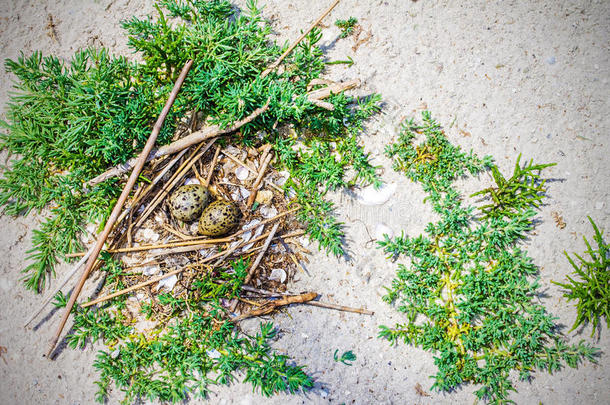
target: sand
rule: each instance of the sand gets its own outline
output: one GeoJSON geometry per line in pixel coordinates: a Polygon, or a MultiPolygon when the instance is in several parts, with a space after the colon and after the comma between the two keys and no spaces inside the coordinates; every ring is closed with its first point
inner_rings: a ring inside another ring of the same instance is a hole
{"type": "MultiPolygon", "coordinates": [[[[576,315],[573,305],[567,304],[552,280],[563,280],[571,269],[562,251],[584,251],[583,235],[592,235],[586,216],[591,215],[600,227],[610,231],[609,175],[607,161],[610,154],[609,77],[610,2],[604,1],[545,2],[541,1],[369,1],[343,0],[327,19],[322,43],[329,60],[353,58],[354,66],[336,65],[327,70],[329,79],[361,78],[363,84],[356,94],[381,93],[386,103],[383,114],[372,125],[362,140],[377,162],[385,167],[383,179],[398,186],[389,202],[375,207],[363,206],[346,193],[331,196],[338,203],[338,214],[346,223],[349,258],[334,259],[317,252],[307,267],[288,287],[294,290],[311,290],[321,293],[326,301],[375,310],[373,317],[298,305],[272,318],[282,333],[273,346],[307,368],[316,381],[315,389],[295,396],[279,395],[266,400],[242,383],[215,389],[208,402],[216,404],[383,403],[415,403],[434,404],[473,403],[475,386],[467,385],[452,393],[431,393],[429,397],[418,396],[414,387],[419,383],[427,391],[435,368],[431,354],[410,346],[393,347],[376,338],[379,324],[392,325],[401,317],[381,299],[395,269],[369,241],[377,224],[385,223],[396,233],[419,234],[433,217],[430,207],[423,205],[421,188],[392,171],[382,152],[402,119],[428,109],[445,125],[451,142],[480,154],[492,154],[501,168],[509,171],[519,153],[538,162],[557,162],[557,166],[547,170],[550,197],[539,213],[540,225],[525,246],[540,269],[541,301],[564,325],[571,325],[576,315]],[[351,16],[357,17],[368,40],[355,47],[353,38],[339,39],[334,20],[351,16]],[[333,352],[351,350],[358,356],[352,367],[333,362],[333,352]],[[551,212],[559,213],[567,225],[563,230],[556,227],[551,212]]],[[[24,320],[37,306],[41,297],[23,289],[19,278],[37,218],[0,216],[0,345],[7,348],[0,361],[0,404],[88,404],[94,402],[96,372],[91,368],[97,347],[65,351],[53,362],[41,357],[60,318],[57,312],[45,318],[34,330],[21,328],[24,320]]],[[[3,1],[0,5],[0,58],[11,58],[37,50],[67,58],[79,47],[108,46],[114,53],[129,55],[119,20],[152,12],[149,2],[133,0],[109,0],[3,1]],[[48,26],[50,14],[55,28],[48,26]]],[[[533,381],[516,383],[517,392],[511,398],[520,404],[610,404],[610,356],[602,355],[599,365],[585,364],[577,370],[566,369],[553,375],[538,372],[533,381]]],[[[278,40],[293,40],[331,1],[325,0],[298,1],[261,0],[264,15],[272,21],[278,40]]],[[[589,338],[590,328],[567,334],[571,343],[584,339],[610,352],[610,332],[604,329],[599,340],[589,338]]],[[[4,111],[13,78],[2,72],[0,76],[0,111],[4,111]]],[[[472,190],[482,179],[462,182],[464,192],[472,190]]],[[[248,320],[246,327],[256,327],[257,320],[248,320]]],[[[115,404],[120,397],[116,392],[109,401],[115,404]]],[[[60,277],[69,267],[58,267],[60,277]]]]}

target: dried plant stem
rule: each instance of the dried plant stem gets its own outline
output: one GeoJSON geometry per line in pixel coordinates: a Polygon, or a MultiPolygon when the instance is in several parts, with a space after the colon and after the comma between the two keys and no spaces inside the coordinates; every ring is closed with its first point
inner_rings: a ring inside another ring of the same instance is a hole
{"type": "MultiPolygon", "coordinates": [[[[149,280],[125,289],[116,292],[81,305],[83,307],[88,307],[128,293],[159,281],[167,277],[178,274],[192,267],[190,265],[182,268],[172,271],[161,276],[158,276],[149,280]]],[[[219,253],[201,260],[198,264],[206,263],[224,256],[229,252],[219,252],[219,253]]],[[[304,233],[302,231],[299,231],[281,236],[285,239],[291,237],[297,236],[304,233]]],[[[243,242],[231,248],[229,253],[246,244],[247,243],[243,242]]],[[[248,244],[264,238],[268,236],[268,234],[264,234],[252,241],[247,242],[248,244]]]]}
{"type": "Polygon", "coordinates": [[[268,166],[273,157],[273,153],[271,152],[270,149],[266,149],[265,153],[262,158],[262,163],[258,175],[253,184],[251,190],[250,195],[248,198],[246,206],[249,208],[253,205],[254,201],[255,201],[258,190],[268,166]]]}
{"type": "Polygon", "coordinates": [[[252,266],[249,270],[248,274],[244,281],[244,284],[248,284],[251,280],[255,272],[271,242],[276,233],[280,223],[276,223],[272,228],[265,242],[261,251],[255,260],[252,266]]]}
{"type": "MultiPolygon", "coordinates": [[[[201,244],[208,244],[206,245],[229,242],[239,235],[263,225],[281,218],[297,211],[301,207],[297,207],[279,214],[271,218],[266,219],[258,223],[245,228],[231,235],[224,238],[214,239],[203,239],[199,237],[179,242],[173,242],[164,244],[136,246],[128,248],[110,249],[107,251],[110,253],[123,253],[157,249],[169,248],[201,244]]],[[[65,257],[73,257],[84,256],[84,251],[79,253],[69,254],[65,257]]],[[[284,237],[294,237],[294,233],[292,236],[281,236],[284,237]]]]}
{"type": "MultiPolygon", "coordinates": [[[[205,127],[168,145],[163,146],[150,153],[146,161],[150,161],[157,158],[179,152],[193,145],[204,141],[213,138],[233,132],[248,123],[252,121],[268,109],[270,100],[267,100],[266,104],[252,112],[248,117],[236,122],[230,127],[223,129],[216,125],[205,127]]],[[[118,176],[130,170],[135,164],[135,160],[131,159],[124,164],[118,165],[89,181],[87,185],[91,186],[97,184],[110,178],[118,176]]]]}
{"type": "Polygon", "coordinates": [[[223,156],[224,155],[231,160],[236,163],[245,168],[250,172],[255,175],[257,175],[257,171],[253,169],[237,158],[231,155],[226,152],[223,152],[223,156]]]}
{"type": "Polygon", "coordinates": [[[214,172],[215,167],[222,147],[218,146],[217,145],[216,150],[214,156],[212,160],[211,165],[206,178],[205,183],[201,183],[207,188],[209,185],[214,172]]]}
{"type": "Polygon", "coordinates": [[[302,35],[295,41],[293,43],[281,56],[264,71],[262,72],[261,77],[265,77],[272,71],[279,66],[279,65],[283,60],[303,39],[324,19],[334,8],[341,0],[335,0],[332,5],[321,14],[308,29],[304,31],[302,35]]]}
{"type": "Polygon", "coordinates": [[[269,314],[279,307],[288,305],[296,303],[306,303],[316,298],[318,294],[314,292],[309,292],[294,296],[285,296],[273,301],[269,301],[260,307],[249,312],[232,318],[232,322],[237,322],[250,317],[266,315],[269,314]]]}
{"type": "Polygon", "coordinates": [[[344,91],[357,87],[361,84],[359,79],[354,79],[347,81],[334,83],[326,87],[312,91],[307,93],[309,101],[315,104],[319,101],[329,97],[332,94],[337,94],[344,91]]]}
{"type": "Polygon", "coordinates": [[[365,309],[361,309],[338,305],[317,301],[311,301],[306,304],[311,305],[331,309],[349,312],[357,313],[367,315],[374,315],[374,312],[365,309]]]}
{"type": "Polygon", "coordinates": [[[194,61],[189,60],[183,68],[179,77],[176,82],[162,111],[156,122],[150,135],[142,151],[134,164],[134,168],[106,223],[103,231],[99,236],[80,279],[73,291],[68,302],[63,316],[56,332],[51,340],[47,356],[49,358],[54,349],[56,344],[79,294],[108,236],[120,214],[123,206],[132,190],[149,155],[153,148],[164,121],[194,61]]]}

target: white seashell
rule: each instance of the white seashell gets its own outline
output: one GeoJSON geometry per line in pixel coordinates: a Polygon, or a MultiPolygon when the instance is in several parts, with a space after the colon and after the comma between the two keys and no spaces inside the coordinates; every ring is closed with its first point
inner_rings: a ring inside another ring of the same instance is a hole
{"type": "Polygon", "coordinates": [[[248,229],[252,229],[258,224],[261,222],[259,219],[253,219],[242,227],[242,230],[248,229]]]}
{"type": "Polygon", "coordinates": [[[398,187],[394,182],[389,184],[383,184],[379,189],[375,189],[373,185],[370,185],[356,192],[356,198],[361,204],[366,205],[381,205],[387,202],[392,196],[398,187]]]}
{"type": "Polygon", "coordinates": [[[115,359],[119,357],[120,353],[120,348],[116,348],[115,350],[110,353],[110,357],[113,359],[115,359]]]}
{"type": "Polygon", "coordinates": [[[214,349],[210,349],[206,351],[206,353],[210,358],[214,359],[219,358],[222,356],[220,352],[218,350],[214,349]]]}
{"type": "Polygon", "coordinates": [[[161,280],[158,284],[157,290],[159,290],[164,287],[167,288],[168,291],[172,291],[178,280],[177,275],[172,275],[161,280]]]}
{"type": "Polygon", "coordinates": [[[271,272],[271,273],[268,279],[271,280],[275,281],[279,281],[280,283],[284,283],[287,277],[286,271],[280,268],[274,268],[271,272]]]}
{"type": "Polygon", "coordinates": [[[253,235],[255,238],[261,235],[263,231],[264,227],[264,225],[260,225],[255,231],[254,235],[253,235]]]}
{"type": "Polygon", "coordinates": [[[249,175],[249,171],[245,168],[243,166],[239,166],[235,171],[235,174],[237,178],[241,181],[243,181],[247,179],[249,175]]]}
{"type": "Polygon", "coordinates": [[[265,218],[271,218],[277,215],[278,214],[278,210],[274,207],[272,206],[270,207],[264,206],[260,208],[261,215],[265,218]]]}
{"type": "Polygon", "coordinates": [[[276,178],[275,184],[281,187],[282,186],[284,185],[290,176],[290,173],[286,171],[281,171],[278,173],[280,176],[277,180],[276,178]]]}
{"type": "Polygon", "coordinates": [[[199,184],[201,184],[199,180],[196,178],[188,178],[184,183],[184,185],[199,184]]]}
{"type": "Polygon", "coordinates": [[[154,242],[158,241],[160,236],[150,228],[141,229],[138,233],[139,238],[150,241],[154,242]]]}
{"type": "Polygon", "coordinates": [[[248,198],[250,195],[251,194],[249,190],[242,186],[240,186],[239,191],[241,195],[242,199],[248,198]]]}
{"type": "Polygon", "coordinates": [[[146,266],[141,268],[142,274],[145,276],[150,276],[154,275],[159,271],[159,267],[155,266],[146,266]]]}
{"type": "Polygon", "coordinates": [[[374,235],[373,235],[376,240],[385,240],[384,235],[387,235],[391,239],[394,235],[393,231],[389,226],[384,223],[379,223],[375,225],[374,235]]]}
{"type": "Polygon", "coordinates": [[[233,201],[237,201],[241,200],[240,195],[240,193],[236,191],[235,191],[231,193],[231,197],[233,201]]]}
{"type": "Polygon", "coordinates": [[[252,231],[250,230],[242,234],[242,238],[243,242],[248,242],[252,237],[252,231]]]}

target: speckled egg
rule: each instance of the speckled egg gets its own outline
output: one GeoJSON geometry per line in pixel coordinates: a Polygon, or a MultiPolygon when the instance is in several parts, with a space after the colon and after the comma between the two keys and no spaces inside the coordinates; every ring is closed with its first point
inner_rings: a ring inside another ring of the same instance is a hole
{"type": "Polygon", "coordinates": [[[212,236],[218,236],[223,235],[229,232],[238,224],[242,214],[236,204],[225,200],[218,200],[209,205],[203,212],[199,221],[198,232],[203,235],[212,236]]]}
{"type": "Polygon", "coordinates": [[[175,219],[187,222],[197,219],[202,212],[208,205],[210,201],[210,194],[206,187],[196,184],[181,186],[170,196],[169,203],[170,213],[175,219]]]}

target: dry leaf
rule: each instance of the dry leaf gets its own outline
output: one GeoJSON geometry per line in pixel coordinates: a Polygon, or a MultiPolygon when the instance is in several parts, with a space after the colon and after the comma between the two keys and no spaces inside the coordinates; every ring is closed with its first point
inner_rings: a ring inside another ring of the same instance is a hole
{"type": "Polygon", "coordinates": [[[562,216],[557,212],[553,211],[551,214],[554,220],[556,225],[559,229],[563,229],[566,227],[566,223],[564,221],[562,216]]]}
{"type": "Polygon", "coordinates": [[[423,389],[423,388],[420,383],[416,383],[416,384],[414,387],[415,390],[417,394],[418,395],[422,397],[430,397],[431,395],[423,389]]]}

